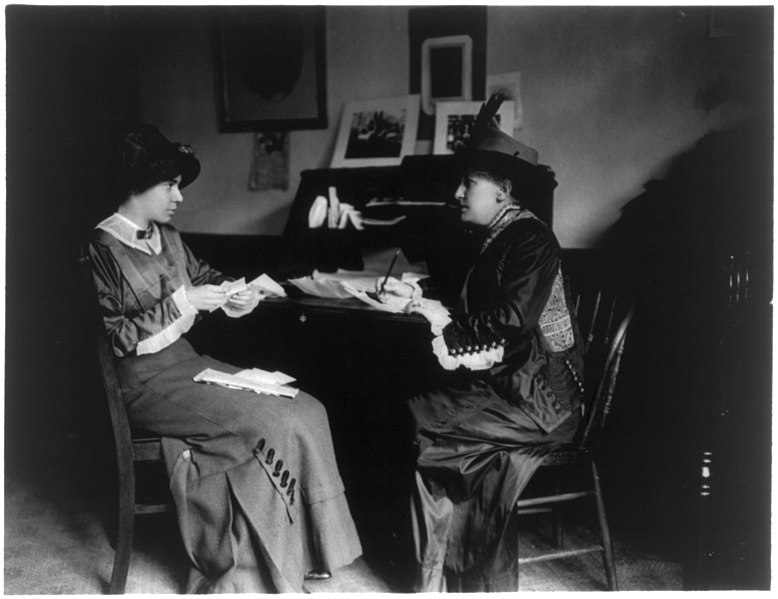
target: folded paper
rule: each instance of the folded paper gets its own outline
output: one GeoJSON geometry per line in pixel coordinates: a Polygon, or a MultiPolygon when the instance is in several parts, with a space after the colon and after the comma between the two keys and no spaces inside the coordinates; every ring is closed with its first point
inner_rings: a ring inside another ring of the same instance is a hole
{"type": "Polygon", "coordinates": [[[279,284],[269,276],[263,273],[248,284],[268,296],[286,297],[286,292],[280,284],[279,284]]]}
{"type": "Polygon", "coordinates": [[[298,394],[299,390],[284,383],[292,382],[296,379],[277,371],[272,373],[258,369],[251,369],[232,374],[208,368],[193,377],[193,381],[222,386],[228,388],[276,396],[280,396],[293,398],[298,394]]]}
{"type": "Polygon", "coordinates": [[[253,310],[262,298],[270,296],[286,297],[286,293],[283,287],[266,274],[264,273],[247,284],[244,277],[234,281],[225,281],[221,283],[219,287],[226,291],[226,297],[224,303],[211,309],[212,311],[220,307],[228,316],[235,317],[241,316],[253,310]],[[231,305],[228,302],[230,297],[248,289],[256,291],[254,299],[248,306],[239,308],[231,305]]]}

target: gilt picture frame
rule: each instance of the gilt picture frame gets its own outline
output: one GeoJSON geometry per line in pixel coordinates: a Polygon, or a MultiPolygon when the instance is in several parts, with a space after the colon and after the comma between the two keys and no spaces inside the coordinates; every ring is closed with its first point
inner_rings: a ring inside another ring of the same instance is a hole
{"type": "Polygon", "coordinates": [[[257,131],[261,132],[327,128],[326,78],[325,6],[238,6],[224,6],[219,8],[214,39],[219,127],[221,132],[257,131]]]}
{"type": "MultiPolygon", "coordinates": [[[[452,154],[461,146],[467,143],[474,123],[483,103],[479,102],[439,102],[436,107],[435,134],[433,144],[433,154],[452,154]]],[[[501,104],[496,116],[500,125],[500,130],[509,135],[513,133],[515,108],[513,101],[506,101],[501,104]]]]}
{"type": "Polygon", "coordinates": [[[344,105],[330,167],[332,168],[400,165],[404,156],[414,153],[418,123],[420,98],[418,94],[349,102],[344,105]]]}

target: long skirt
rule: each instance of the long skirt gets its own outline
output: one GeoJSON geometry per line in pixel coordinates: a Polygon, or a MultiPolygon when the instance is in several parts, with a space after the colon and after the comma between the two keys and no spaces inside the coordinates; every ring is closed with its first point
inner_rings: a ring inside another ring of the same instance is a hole
{"type": "Polygon", "coordinates": [[[419,446],[411,511],[415,549],[416,572],[413,585],[416,592],[445,592],[516,591],[518,586],[518,531],[514,505],[545,455],[557,445],[573,440],[579,421],[578,411],[572,414],[550,433],[545,433],[520,409],[507,402],[485,383],[475,381],[465,386],[446,388],[413,398],[409,403],[416,427],[416,440],[419,446]]]}
{"type": "Polygon", "coordinates": [[[300,391],[295,398],[276,397],[193,382],[192,378],[205,367],[233,373],[240,369],[199,354],[183,339],[157,353],[121,360],[118,368],[132,425],[163,437],[163,449],[183,542],[192,564],[186,592],[240,593],[302,592],[305,573],[318,567],[333,571],[355,560],[363,552],[346,500],[333,449],[326,411],[316,399],[300,391]]]}

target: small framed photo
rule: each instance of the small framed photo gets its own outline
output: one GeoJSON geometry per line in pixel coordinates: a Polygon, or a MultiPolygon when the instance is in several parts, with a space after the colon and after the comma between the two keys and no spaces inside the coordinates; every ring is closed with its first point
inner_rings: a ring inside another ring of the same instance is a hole
{"type": "Polygon", "coordinates": [[[521,98],[521,73],[518,71],[488,75],[486,78],[486,91],[485,98],[489,99],[493,93],[502,93],[506,101],[513,101],[514,107],[514,120],[513,125],[514,129],[519,129],[522,127],[523,113],[523,108],[521,98]]]}
{"type": "MultiPolygon", "coordinates": [[[[436,108],[435,136],[433,146],[433,154],[451,154],[465,145],[470,137],[472,127],[483,103],[479,102],[438,102],[436,108]]],[[[499,122],[501,130],[509,135],[513,135],[514,115],[514,105],[512,101],[504,101],[501,106],[496,116],[499,122]]]]}
{"type": "Polygon", "coordinates": [[[421,83],[422,109],[427,115],[435,114],[435,106],[438,102],[449,101],[472,101],[472,65],[473,41],[469,35],[454,35],[426,39],[421,45],[421,83]]]}
{"type": "Polygon", "coordinates": [[[415,146],[418,122],[420,98],[418,94],[388,98],[349,102],[344,106],[331,163],[331,168],[374,166],[391,166],[400,164],[403,157],[413,153],[415,146]]]}

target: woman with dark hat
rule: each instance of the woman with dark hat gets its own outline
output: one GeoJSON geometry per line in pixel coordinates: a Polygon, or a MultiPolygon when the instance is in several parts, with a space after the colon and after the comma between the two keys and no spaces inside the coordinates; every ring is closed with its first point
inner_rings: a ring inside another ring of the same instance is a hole
{"type": "Polygon", "coordinates": [[[117,211],[97,225],[85,251],[90,255],[106,329],[116,357],[122,390],[132,426],[162,437],[162,445],[184,545],[192,563],[187,592],[302,592],[304,578],[329,578],[329,572],[350,563],[361,554],[361,547],[346,501],[333,450],[327,415],[319,401],[301,391],[292,399],[196,383],[192,378],[206,368],[233,373],[240,369],[196,353],[184,337],[202,310],[222,309],[235,318],[251,312],[261,298],[251,289],[227,297],[220,284],[228,278],[194,257],[169,222],[183,198],[180,191],[198,176],[201,165],[189,147],[169,141],[152,125],[138,125],[121,137],[115,185],[117,211]]]}
{"type": "Polygon", "coordinates": [[[434,337],[433,349],[444,369],[451,370],[444,385],[409,401],[418,452],[411,510],[417,575],[413,583],[416,591],[517,591],[518,581],[518,537],[513,506],[542,458],[554,444],[573,440],[579,420],[582,373],[581,347],[562,275],[559,245],[551,229],[522,205],[523,199],[556,185],[551,171],[537,164],[538,152],[500,131],[492,117],[501,102],[492,98],[482,109],[468,147],[461,153],[462,178],[455,195],[460,205],[461,221],[484,234],[479,253],[466,278],[457,310],[452,312],[412,290],[413,284],[390,279],[385,292],[410,298],[405,310],[420,313],[429,319],[434,337]]]}

